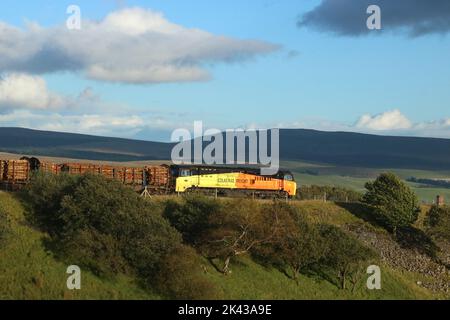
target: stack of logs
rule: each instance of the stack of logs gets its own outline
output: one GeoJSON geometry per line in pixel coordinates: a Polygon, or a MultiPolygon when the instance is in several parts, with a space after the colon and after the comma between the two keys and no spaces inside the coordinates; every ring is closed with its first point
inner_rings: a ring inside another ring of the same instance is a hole
{"type": "Polygon", "coordinates": [[[0,160],[0,180],[12,181],[17,182],[25,182],[29,180],[30,174],[30,165],[28,161],[24,160],[0,160]]]}
{"type": "Polygon", "coordinates": [[[170,170],[169,166],[163,166],[156,166],[146,167],[147,174],[148,180],[148,184],[151,186],[168,186],[170,183],[170,170]]]}
{"type": "MultiPolygon", "coordinates": [[[[35,170],[55,174],[66,173],[71,175],[96,174],[101,175],[109,179],[119,181],[125,185],[138,186],[147,186],[159,188],[167,188],[170,183],[170,169],[168,165],[154,166],[148,166],[144,168],[101,165],[86,163],[75,163],[57,164],[49,162],[38,162],[38,165],[36,165],[35,170]]],[[[11,183],[25,183],[30,179],[32,168],[29,160],[0,160],[0,181],[11,183]]]]}
{"type": "Polygon", "coordinates": [[[88,174],[86,173],[94,174],[98,174],[110,179],[117,180],[125,184],[130,185],[143,185],[144,179],[144,170],[141,168],[130,168],[122,167],[106,166],[90,164],[78,163],[70,163],[62,165],[61,171],[70,174],[79,175],[88,174]]]}

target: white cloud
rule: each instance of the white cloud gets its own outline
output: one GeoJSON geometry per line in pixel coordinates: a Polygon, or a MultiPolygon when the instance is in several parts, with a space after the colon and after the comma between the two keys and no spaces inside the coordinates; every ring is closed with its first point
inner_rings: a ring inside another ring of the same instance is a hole
{"type": "Polygon", "coordinates": [[[33,109],[40,109],[42,110],[60,108],[66,103],[65,98],[48,90],[47,85],[44,79],[40,77],[14,73],[5,76],[2,80],[0,77],[0,109],[26,108],[33,109]]]}
{"type": "Polygon", "coordinates": [[[339,131],[350,132],[356,132],[374,134],[423,137],[450,138],[450,118],[445,118],[437,120],[425,122],[414,122],[409,119],[398,110],[395,109],[375,115],[366,114],[360,117],[356,122],[352,124],[340,122],[319,118],[301,119],[296,121],[275,123],[257,124],[253,123],[243,127],[259,128],[263,129],[272,128],[287,128],[310,129],[333,132],[339,131]]]}
{"type": "Polygon", "coordinates": [[[369,114],[363,115],[358,121],[355,126],[359,129],[365,129],[377,131],[397,130],[408,129],[412,127],[411,121],[398,110],[393,110],[378,114],[373,116],[369,114]]]}
{"type": "Polygon", "coordinates": [[[41,130],[65,132],[132,138],[143,132],[149,133],[156,132],[167,132],[166,140],[170,140],[170,132],[174,129],[180,126],[188,127],[193,124],[181,116],[167,116],[148,113],[144,114],[122,114],[118,113],[108,114],[100,113],[96,109],[91,113],[71,114],[67,114],[63,112],[54,112],[30,110],[14,110],[8,113],[0,114],[0,126],[15,127],[21,127],[41,130]]]}
{"type": "Polygon", "coordinates": [[[83,90],[75,97],[59,94],[50,90],[47,85],[45,79],[39,76],[35,76],[21,73],[10,73],[0,77],[0,110],[4,113],[11,110],[24,109],[46,111],[69,110],[82,112],[83,109],[92,110],[106,108],[116,108],[111,104],[105,104],[95,93],[92,88],[88,87],[83,90]]]}
{"type": "Polygon", "coordinates": [[[69,30],[64,26],[45,28],[35,24],[29,24],[26,29],[20,29],[0,22],[0,72],[10,71],[40,74],[59,71],[82,71],[88,78],[105,81],[133,83],[151,83],[201,81],[209,79],[210,75],[206,65],[221,62],[240,61],[277,50],[278,46],[261,41],[236,39],[212,34],[202,30],[183,27],[169,21],[160,13],[139,8],[128,8],[111,13],[100,22],[83,20],[81,30],[69,30]]]}

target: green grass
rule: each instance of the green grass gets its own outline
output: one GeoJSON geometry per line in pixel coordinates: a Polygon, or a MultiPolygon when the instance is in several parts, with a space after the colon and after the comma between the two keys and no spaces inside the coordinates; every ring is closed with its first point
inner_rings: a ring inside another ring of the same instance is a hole
{"type": "MultiPolygon", "coordinates": [[[[82,271],[82,289],[78,291],[69,291],[66,287],[67,276],[66,271],[69,262],[58,261],[50,251],[45,248],[44,241],[48,236],[30,227],[25,220],[22,204],[12,194],[0,192],[0,206],[7,214],[12,226],[12,232],[5,247],[0,248],[0,299],[162,299],[159,295],[143,290],[132,278],[119,275],[113,279],[100,278],[87,271],[82,271]]],[[[362,277],[354,291],[338,289],[334,284],[314,276],[301,275],[298,284],[276,269],[264,267],[246,256],[233,261],[231,266],[232,274],[225,276],[218,272],[205,260],[204,265],[207,271],[205,275],[218,287],[222,297],[228,299],[395,299],[436,299],[442,297],[415,285],[416,281],[421,279],[420,276],[408,272],[396,270],[382,264],[382,290],[372,291],[365,288],[366,275],[362,277]]],[[[292,203],[307,213],[312,221],[340,225],[362,221],[346,210],[332,203],[308,201],[292,203]]]]}
{"type": "Polygon", "coordinates": [[[0,248],[0,299],[25,299],[29,300],[40,299],[52,300],[61,299],[158,299],[159,297],[140,288],[131,278],[119,276],[115,279],[101,279],[86,271],[82,271],[81,290],[71,291],[66,288],[67,276],[66,271],[68,264],[56,260],[50,251],[45,249],[44,242],[46,235],[29,227],[25,221],[21,204],[9,194],[0,192],[0,208],[7,212],[12,228],[12,233],[9,237],[5,247],[0,248]]]}
{"type": "Polygon", "coordinates": [[[365,285],[366,278],[363,276],[357,285],[354,291],[350,289],[346,290],[342,290],[333,284],[317,277],[301,275],[297,283],[289,278],[283,273],[272,268],[267,268],[260,265],[248,258],[241,258],[232,265],[232,274],[228,276],[224,276],[212,270],[208,273],[208,277],[220,287],[226,297],[230,299],[243,299],[247,300],[256,299],[308,300],[313,299],[340,299],[431,299],[435,297],[424,289],[417,287],[409,277],[386,266],[382,266],[382,290],[368,290],[365,285]]]}

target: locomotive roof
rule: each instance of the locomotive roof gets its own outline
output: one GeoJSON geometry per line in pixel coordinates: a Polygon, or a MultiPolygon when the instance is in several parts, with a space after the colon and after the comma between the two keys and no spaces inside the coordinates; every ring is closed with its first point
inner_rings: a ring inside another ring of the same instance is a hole
{"type": "MultiPolygon", "coordinates": [[[[253,174],[260,175],[261,167],[247,166],[236,166],[214,165],[172,165],[171,167],[183,169],[200,170],[210,171],[233,172],[240,172],[249,173],[253,174]]],[[[277,174],[271,175],[272,176],[283,176],[288,174],[293,175],[289,170],[280,169],[277,174]]]]}

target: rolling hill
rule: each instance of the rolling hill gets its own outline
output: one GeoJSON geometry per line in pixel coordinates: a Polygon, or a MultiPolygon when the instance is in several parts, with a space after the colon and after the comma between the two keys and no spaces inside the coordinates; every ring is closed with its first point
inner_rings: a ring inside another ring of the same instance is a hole
{"type": "MultiPolygon", "coordinates": [[[[280,155],[282,161],[300,161],[348,167],[385,168],[436,170],[450,170],[450,139],[384,136],[345,132],[325,132],[302,129],[282,129],[280,133],[280,155]]],[[[117,161],[164,160],[170,159],[170,155],[173,144],[167,143],[66,133],[31,130],[22,128],[0,128],[0,151],[14,153],[83,159],[117,161]]]]}

